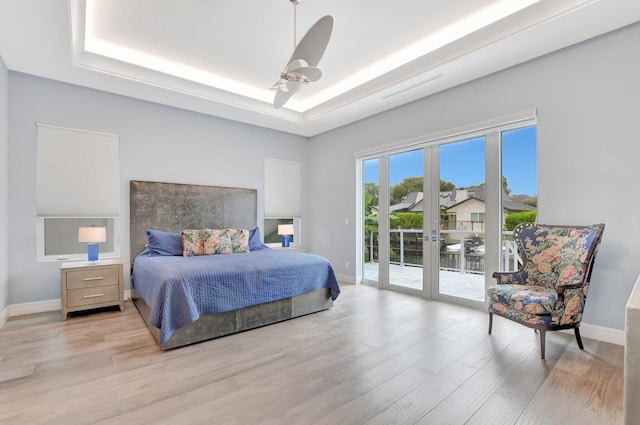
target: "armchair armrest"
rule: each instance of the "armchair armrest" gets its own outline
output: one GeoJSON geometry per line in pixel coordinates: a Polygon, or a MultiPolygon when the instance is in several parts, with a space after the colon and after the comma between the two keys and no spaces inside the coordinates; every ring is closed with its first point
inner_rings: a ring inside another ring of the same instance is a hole
{"type": "Polygon", "coordinates": [[[567,289],[578,289],[583,287],[586,283],[587,282],[583,281],[578,283],[568,285],[556,284],[555,287],[556,293],[557,291],[560,295],[561,294],[567,289]]]}
{"type": "Polygon", "coordinates": [[[512,272],[493,272],[492,277],[497,279],[497,284],[518,284],[523,285],[527,284],[526,280],[527,274],[521,271],[516,271],[512,272]]]}

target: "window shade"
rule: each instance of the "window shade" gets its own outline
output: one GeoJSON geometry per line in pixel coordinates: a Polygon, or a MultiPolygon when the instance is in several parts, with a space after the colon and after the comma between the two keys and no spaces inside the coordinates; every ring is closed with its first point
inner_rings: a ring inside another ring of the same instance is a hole
{"type": "Polygon", "coordinates": [[[265,218],[289,218],[301,216],[300,199],[301,186],[300,181],[300,175],[301,165],[297,162],[285,161],[265,158],[264,162],[265,172],[265,190],[264,194],[265,206],[265,218]]]}
{"type": "Polygon", "coordinates": [[[119,216],[120,187],[119,168],[119,137],[116,135],[37,124],[37,215],[42,216],[85,216],[114,217],[119,216]]]}

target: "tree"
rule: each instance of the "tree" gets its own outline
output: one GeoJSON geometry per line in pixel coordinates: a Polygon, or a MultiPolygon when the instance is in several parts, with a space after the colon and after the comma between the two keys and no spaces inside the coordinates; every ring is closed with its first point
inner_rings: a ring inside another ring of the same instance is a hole
{"type": "Polygon", "coordinates": [[[397,184],[392,186],[390,190],[390,205],[394,205],[402,202],[402,198],[403,198],[408,194],[412,192],[423,192],[423,176],[417,177],[410,177],[404,178],[401,182],[397,184]]]}
{"type": "MultiPolygon", "coordinates": [[[[508,195],[509,195],[513,192],[512,191],[509,187],[508,182],[506,176],[503,175],[502,179],[503,191],[508,195]]],[[[477,186],[481,187],[485,187],[487,183],[483,182],[481,184],[480,182],[477,186]]]]}
{"type": "Polygon", "coordinates": [[[368,214],[370,213],[370,207],[379,205],[378,189],[379,191],[378,185],[372,182],[368,182],[364,184],[364,190],[365,196],[369,195],[370,197],[368,201],[364,204],[369,206],[369,211],[365,212],[368,214]]]}
{"type": "MultiPolygon", "coordinates": [[[[391,187],[390,194],[390,205],[394,205],[402,202],[402,198],[412,192],[423,192],[424,180],[422,176],[418,176],[414,177],[408,177],[404,179],[399,183],[391,187]]],[[[455,189],[455,184],[446,180],[440,179],[440,191],[451,191],[455,189]]]]}
{"type": "Polygon", "coordinates": [[[449,191],[453,191],[455,188],[455,184],[452,182],[446,181],[442,179],[440,179],[440,191],[442,192],[449,191]]]}
{"type": "Polygon", "coordinates": [[[509,195],[513,192],[512,191],[509,187],[507,179],[507,177],[503,175],[502,177],[503,189],[506,194],[509,195]]]}

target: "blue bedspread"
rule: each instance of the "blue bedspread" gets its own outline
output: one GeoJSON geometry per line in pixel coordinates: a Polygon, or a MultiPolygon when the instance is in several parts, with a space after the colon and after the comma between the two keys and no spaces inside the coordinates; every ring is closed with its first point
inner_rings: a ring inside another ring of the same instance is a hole
{"type": "Polygon", "coordinates": [[[160,343],[164,344],[175,330],[196,320],[203,314],[219,313],[286,298],[323,288],[329,288],[333,301],[338,297],[340,290],[334,271],[328,260],[320,256],[292,251],[285,252],[273,249],[263,249],[245,253],[186,257],[176,256],[153,256],[143,251],[135,260],[131,284],[151,309],[150,324],[160,329],[160,343]]]}

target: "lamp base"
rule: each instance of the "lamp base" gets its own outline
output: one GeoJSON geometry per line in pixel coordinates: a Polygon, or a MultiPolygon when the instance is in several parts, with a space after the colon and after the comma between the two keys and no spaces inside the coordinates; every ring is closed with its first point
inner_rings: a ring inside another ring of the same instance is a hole
{"type": "Polygon", "coordinates": [[[99,258],[99,256],[98,243],[89,243],[88,246],[88,261],[91,262],[97,262],[99,258]]]}
{"type": "Polygon", "coordinates": [[[290,235],[282,235],[282,247],[286,248],[290,247],[290,235]]]}

